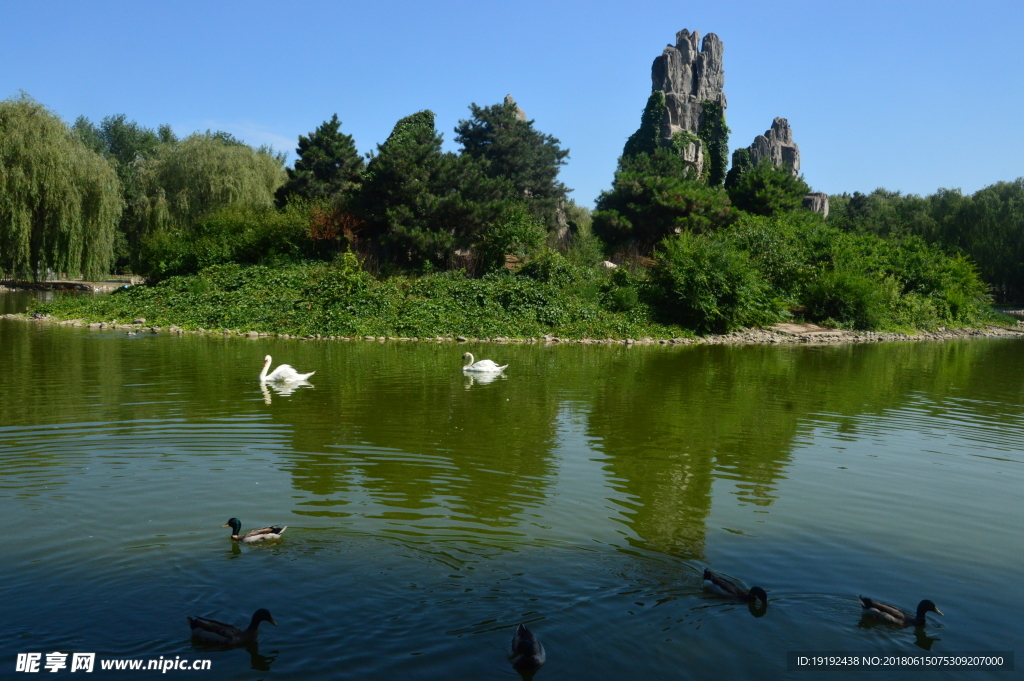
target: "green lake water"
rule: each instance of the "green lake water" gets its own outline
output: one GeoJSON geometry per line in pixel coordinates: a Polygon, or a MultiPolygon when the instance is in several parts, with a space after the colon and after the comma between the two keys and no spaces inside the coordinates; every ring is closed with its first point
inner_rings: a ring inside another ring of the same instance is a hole
{"type": "MultiPolygon", "coordinates": [[[[317,342],[142,334],[58,327],[0,319],[0,507],[3,512],[0,677],[13,677],[18,652],[96,652],[99,658],[209,658],[213,672],[169,671],[166,676],[217,679],[518,679],[504,652],[516,624],[523,621],[543,640],[549,659],[535,679],[612,679],[1009,678],[1020,671],[786,672],[786,651],[1005,651],[1018,649],[1024,630],[1022,495],[1024,476],[1024,342],[1007,340],[802,347],[610,347],[317,342]],[[185,615],[203,615],[243,625],[260,606],[270,609],[279,626],[263,626],[258,649],[213,650],[191,642],[185,615]],[[921,630],[871,626],[861,618],[858,593],[913,609],[921,598],[932,598],[943,612],[921,630]],[[700,572],[705,566],[767,590],[771,601],[763,612],[703,591],[700,572]],[[317,375],[291,394],[261,390],[257,378],[265,354],[317,375]],[[234,515],[247,527],[288,524],[282,542],[238,547],[221,526],[234,515]],[[458,370],[465,349],[510,366],[502,379],[475,382],[458,370]]],[[[155,674],[97,671],[90,678],[150,678],[155,674]]],[[[3,312],[24,308],[23,298],[6,293],[3,312]]]]}

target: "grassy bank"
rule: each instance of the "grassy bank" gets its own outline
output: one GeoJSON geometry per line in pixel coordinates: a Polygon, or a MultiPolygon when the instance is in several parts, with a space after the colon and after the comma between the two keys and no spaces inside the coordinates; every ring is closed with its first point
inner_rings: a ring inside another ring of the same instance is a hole
{"type": "MultiPolygon", "coordinates": [[[[333,263],[300,263],[276,267],[227,264],[208,268],[195,275],[172,277],[152,286],[138,286],[99,296],[58,295],[53,301],[39,304],[34,310],[61,319],[81,319],[87,322],[127,322],[142,317],[151,325],[176,325],[186,329],[227,329],[299,335],[424,337],[444,336],[534,338],[549,334],[564,338],[691,338],[707,328],[707,323],[679,324],[678,299],[667,298],[664,274],[628,274],[624,269],[611,273],[573,266],[557,254],[532,262],[518,273],[503,271],[473,279],[455,271],[416,276],[395,276],[380,280],[361,270],[353,256],[344,257],[333,263]]],[[[927,317],[928,324],[877,325],[871,330],[908,332],[1014,323],[986,306],[974,306],[969,315],[927,317]]],[[[763,326],[779,321],[803,318],[800,311],[762,314],[763,326]]]]}
{"type": "Polygon", "coordinates": [[[211,267],[194,276],[173,277],[153,286],[139,286],[96,297],[60,296],[35,310],[64,319],[79,318],[89,321],[129,321],[140,317],[157,326],[174,324],[186,329],[228,329],[308,335],[433,337],[438,336],[507,337],[528,338],[551,334],[572,338],[681,337],[694,335],[678,325],[659,323],[657,310],[635,298],[621,302],[617,286],[597,274],[585,278],[563,263],[538,264],[523,274],[498,273],[475,279],[449,272],[417,277],[391,277],[380,282],[358,268],[352,259],[343,259],[335,264],[297,264],[280,267],[226,265],[211,267]]]}

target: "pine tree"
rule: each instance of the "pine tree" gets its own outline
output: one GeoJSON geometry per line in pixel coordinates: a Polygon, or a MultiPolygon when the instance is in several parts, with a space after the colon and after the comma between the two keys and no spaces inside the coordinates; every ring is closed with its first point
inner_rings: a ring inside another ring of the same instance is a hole
{"type": "Polygon", "coordinates": [[[455,129],[456,139],[462,146],[462,153],[478,161],[488,177],[508,181],[515,190],[508,198],[523,200],[534,215],[543,220],[549,227],[554,226],[557,220],[556,214],[568,190],[557,178],[560,167],[565,164],[570,151],[560,148],[558,139],[534,129],[532,121],[526,120],[522,110],[509,98],[505,103],[484,107],[470,104],[471,120],[461,120],[455,129]]]}
{"type": "Polygon", "coordinates": [[[384,258],[399,265],[420,266],[428,262],[437,267],[447,267],[456,249],[469,247],[476,241],[484,226],[499,218],[508,205],[508,197],[515,192],[508,181],[488,177],[479,163],[467,155],[459,156],[441,151],[442,139],[435,129],[433,112],[424,110],[400,120],[368,165],[359,200],[360,218],[367,224],[367,232],[384,258]]]}
{"type": "Polygon", "coordinates": [[[276,192],[277,205],[282,206],[294,197],[316,200],[326,200],[336,204],[358,189],[364,167],[364,161],[357,151],[352,137],[340,132],[341,123],[335,113],[330,120],[324,122],[307,137],[300,134],[297,151],[298,157],[293,168],[287,169],[288,181],[276,192]]]}

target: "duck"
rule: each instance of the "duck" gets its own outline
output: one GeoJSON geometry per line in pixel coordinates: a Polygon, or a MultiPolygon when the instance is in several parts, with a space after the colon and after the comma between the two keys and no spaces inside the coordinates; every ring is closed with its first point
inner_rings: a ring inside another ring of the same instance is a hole
{"type": "Polygon", "coordinates": [[[249,626],[244,630],[235,626],[204,617],[187,617],[193,637],[209,643],[238,647],[246,646],[256,641],[260,622],[266,621],[273,625],[277,625],[268,610],[264,608],[260,608],[253,614],[249,626]]]}
{"type": "Polygon", "coordinates": [[[480,372],[499,372],[504,370],[509,365],[500,366],[491,360],[487,359],[478,361],[474,361],[474,357],[470,352],[465,352],[462,357],[466,362],[462,368],[463,371],[480,372]]]}
{"type": "Polygon", "coordinates": [[[235,518],[231,518],[221,527],[232,527],[231,539],[243,543],[253,543],[266,540],[275,540],[279,539],[288,526],[272,526],[255,529],[248,531],[244,535],[240,533],[241,527],[241,523],[239,519],[235,518]]]}
{"type": "Polygon", "coordinates": [[[543,646],[537,638],[524,624],[520,623],[515,632],[509,647],[508,656],[514,668],[521,671],[534,671],[540,668],[546,661],[546,653],[543,646]]]}
{"type": "Polygon", "coordinates": [[[138,331],[134,330],[128,330],[126,333],[127,336],[133,336],[138,335],[138,331]]]}
{"type": "Polygon", "coordinates": [[[759,600],[767,606],[767,594],[762,588],[755,586],[746,590],[734,582],[706,568],[703,572],[704,587],[709,590],[720,595],[750,603],[759,600]]]}
{"type": "Polygon", "coordinates": [[[268,382],[295,382],[307,380],[311,376],[316,373],[315,371],[307,373],[300,373],[288,364],[284,364],[280,365],[268,374],[272,359],[270,355],[266,355],[263,368],[259,378],[261,383],[268,382]]]}
{"type": "Polygon", "coordinates": [[[934,602],[928,599],[924,599],[918,604],[915,617],[899,608],[879,601],[861,596],[858,596],[865,616],[870,616],[888,623],[903,627],[915,626],[922,627],[926,625],[926,612],[934,612],[939,615],[944,615],[936,606],[934,602]]]}

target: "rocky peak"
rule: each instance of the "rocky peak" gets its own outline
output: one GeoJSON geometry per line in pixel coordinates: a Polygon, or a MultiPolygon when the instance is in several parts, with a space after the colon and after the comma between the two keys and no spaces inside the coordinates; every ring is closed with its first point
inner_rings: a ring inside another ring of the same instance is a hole
{"type": "Polygon", "coordinates": [[[520,121],[526,121],[527,117],[525,111],[518,106],[511,94],[507,94],[504,100],[505,106],[515,106],[515,118],[520,121]]]}
{"type": "MultiPolygon", "coordinates": [[[[655,58],[652,67],[652,91],[661,90],[665,95],[666,114],[661,124],[661,145],[670,146],[676,133],[685,132],[695,135],[701,123],[705,101],[718,103],[724,111],[727,105],[724,92],[723,43],[714,33],[707,34],[701,42],[700,32],[684,29],[676,34],[676,44],[667,46],[659,57],[655,58]]],[[[693,164],[699,175],[703,165],[702,143],[695,139],[683,152],[684,158],[693,164]]]]}
{"type": "Polygon", "coordinates": [[[769,160],[773,166],[778,167],[788,166],[794,175],[798,175],[800,168],[800,158],[799,147],[793,140],[793,133],[786,118],[776,117],[773,122],[771,128],[762,135],[758,135],[750,147],[751,163],[755,166],[765,159],[769,160]]]}

